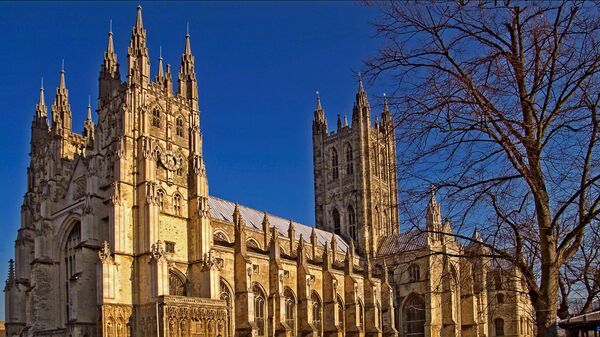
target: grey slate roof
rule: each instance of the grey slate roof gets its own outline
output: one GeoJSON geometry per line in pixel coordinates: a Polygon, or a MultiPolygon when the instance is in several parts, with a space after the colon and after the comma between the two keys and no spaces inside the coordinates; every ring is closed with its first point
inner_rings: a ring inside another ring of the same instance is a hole
{"type": "MultiPolygon", "coordinates": [[[[229,222],[233,222],[233,215],[235,203],[218,198],[213,196],[209,196],[210,215],[213,219],[229,222]]],[[[240,212],[244,221],[247,226],[258,230],[262,230],[262,221],[264,216],[264,212],[241,205],[239,205],[240,212]]],[[[271,227],[276,227],[281,236],[287,237],[290,220],[275,216],[267,213],[271,227]]],[[[302,235],[305,242],[309,243],[313,227],[294,222],[296,240],[302,235]]],[[[317,243],[322,246],[326,244],[330,244],[333,234],[330,232],[314,228],[317,238],[317,243]]],[[[348,245],[341,236],[336,235],[337,246],[339,251],[346,252],[348,245]]]]}
{"type": "Polygon", "coordinates": [[[399,252],[402,252],[418,250],[427,246],[427,239],[426,234],[415,230],[405,232],[395,235],[387,236],[381,243],[378,249],[378,256],[385,256],[395,254],[399,252]]]}

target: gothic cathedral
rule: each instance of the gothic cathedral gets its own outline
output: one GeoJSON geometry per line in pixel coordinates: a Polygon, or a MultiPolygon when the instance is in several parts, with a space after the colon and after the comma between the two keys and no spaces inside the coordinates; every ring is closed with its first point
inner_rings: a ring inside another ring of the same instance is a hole
{"type": "Polygon", "coordinates": [[[21,221],[5,287],[7,336],[116,337],[281,337],[304,336],[351,337],[532,336],[531,308],[521,285],[498,266],[477,256],[485,247],[461,244],[454,239],[449,221],[443,221],[434,190],[425,213],[429,230],[400,232],[396,171],[396,146],[392,116],[385,101],[380,118],[373,123],[367,94],[360,81],[350,123],[338,117],[337,130],[330,133],[319,97],[313,119],[315,205],[316,227],[310,227],[210,195],[202,148],[197,80],[189,33],[186,37],[174,91],[172,68],[159,57],[155,79],[151,77],[146,35],[139,6],[127,54],[127,77],[123,80],[110,32],[99,75],[98,120],[94,123],[90,104],[81,135],[73,131],[68,88],[63,68],[49,116],[42,87],[31,126],[31,149],[21,221]]]}

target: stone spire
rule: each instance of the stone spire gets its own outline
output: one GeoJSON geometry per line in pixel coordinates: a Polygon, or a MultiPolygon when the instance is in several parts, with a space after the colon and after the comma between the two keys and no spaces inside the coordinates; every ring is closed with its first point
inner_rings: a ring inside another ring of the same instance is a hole
{"type": "Polygon", "coordinates": [[[119,66],[116,53],[114,49],[112,26],[112,19],[110,23],[108,35],[108,41],[106,50],[104,53],[104,60],[100,70],[99,81],[99,103],[104,99],[106,99],[112,96],[121,83],[119,66]]]}
{"type": "Polygon", "coordinates": [[[193,106],[195,110],[198,110],[198,91],[195,71],[194,62],[194,56],[192,56],[189,29],[188,25],[188,31],[185,37],[185,44],[184,53],[182,54],[180,70],[178,80],[179,87],[178,92],[179,95],[193,102],[193,106]]]}
{"type": "Polygon", "coordinates": [[[435,186],[431,185],[429,195],[429,201],[426,210],[426,221],[428,230],[433,231],[440,231],[442,222],[440,205],[438,204],[436,194],[436,190],[435,186]]]}
{"type": "Polygon", "coordinates": [[[88,147],[90,147],[93,145],[94,135],[94,123],[92,117],[91,99],[89,95],[88,97],[87,116],[84,125],[83,135],[86,140],[88,147]]]}
{"type": "Polygon", "coordinates": [[[57,87],[55,99],[52,106],[52,127],[55,132],[59,133],[62,131],[70,131],[72,128],[72,116],[69,103],[68,96],[68,91],[66,87],[65,75],[64,66],[64,59],[63,61],[60,76],[59,86],[57,87]]]}
{"type": "Polygon", "coordinates": [[[370,123],[370,106],[368,101],[367,94],[364,88],[362,78],[359,72],[359,86],[356,95],[356,99],[354,104],[353,113],[352,117],[353,121],[357,120],[362,117],[368,123],[370,123]]]}
{"type": "Polygon", "coordinates": [[[266,248],[270,241],[270,231],[269,233],[270,227],[270,223],[269,221],[267,212],[264,212],[263,216],[262,225],[263,232],[264,246],[266,248]]]}
{"type": "Polygon", "coordinates": [[[294,250],[295,232],[295,226],[292,220],[289,220],[288,235],[288,237],[290,245],[289,251],[291,255],[294,250]]]}
{"type": "Polygon", "coordinates": [[[311,233],[310,238],[312,253],[312,258],[313,260],[316,259],[317,238],[316,231],[314,227],[313,226],[311,233]]]}
{"type": "Polygon", "coordinates": [[[156,78],[156,82],[157,82],[162,85],[164,82],[165,78],[163,66],[162,49],[162,45],[159,50],[159,58],[158,69],[156,78]]]}
{"type": "Polygon", "coordinates": [[[344,121],[343,125],[344,127],[348,127],[349,126],[347,114],[345,114],[344,117],[344,121]]]}
{"type": "Polygon", "coordinates": [[[316,94],[316,108],[314,112],[313,124],[314,123],[326,124],[326,122],[324,110],[322,107],[320,97],[319,91],[317,91],[316,94]]]}
{"type": "Polygon", "coordinates": [[[387,126],[391,126],[392,120],[391,111],[390,113],[388,98],[386,94],[384,92],[383,97],[384,97],[383,104],[383,111],[381,115],[381,120],[383,125],[387,127],[387,126]]]}
{"type": "Polygon", "coordinates": [[[136,23],[132,30],[132,35],[128,51],[128,83],[131,85],[135,83],[139,84],[142,83],[146,83],[149,81],[150,65],[148,55],[148,50],[146,46],[146,31],[143,26],[142,15],[142,7],[138,5],[136,23]]]}
{"type": "Polygon", "coordinates": [[[36,111],[35,118],[39,120],[46,119],[46,125],[47,123],[47,116],[48,118],[47,111],[47,107],[45,103],[44,90],[43,79],[42,77],[41,83],[39,99],[39,101],[36,105],[36,111]]]}
{"type": "Polygon", "coordinates": [[[341,117],[338,113],[337,118],[337,129],[338,131],[342,128],[342,124],[341,117]]]}

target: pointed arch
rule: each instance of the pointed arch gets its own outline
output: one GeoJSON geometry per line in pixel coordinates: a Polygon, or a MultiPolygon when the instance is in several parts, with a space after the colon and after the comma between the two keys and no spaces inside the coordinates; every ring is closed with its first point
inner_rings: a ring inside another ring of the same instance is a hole
{"type": "Polygon", "coordinates": [[[218,230],[214,230],[213,235],[213,240],[218,242],[219,241],[227,243],[231,243],[231,240],[225,231],[220,229],[216,229],[218,230]]]}
{"type": "Polygon", "coordinates": [[[181,194],[179,192],[175,192],[173,196],[173,210],[176,215],[182,215],[182,202],[183,198],[181,194]]]}
{"type": "Polygon", "coordinates": [[[264,337],[266,334],[266,302],[267,298],[264,289],[259,283],[255,282],[253,283],[254,307],[254,316],[258,331],[258,337],[264,337]]]}
{"type": "Polygon", "coordinates": [[[364,313],[365,315],[364,309],[364,305],[362,301],[363,300],[359,298],[358,303],[358,319],[357,326],[358,326],[364,329],[364,313]]]}
{"type": "Polygon", "coordinates": [[[169,269],[169,295],[182,296],[187,296],[187,291],[186,286],[187,284],[185,275],[181,272],[175,269],[169,269]]]}
{"type": "Polygon", "coordinates": [[[345,307],[344,302],[341,296],[337,295],[336,301],[337,311],[337,321],[336,323],[341,330],[345,332],[345,307]]]}
{"type": "Polygon", "coordinates": [[[233,296],[233,292],[231,287],[225,279],[221,278],[220,281],[220,299],[225,300],[227,307],[227,316],[228,323],[225,327],[225,337],[233,337],[235,332],[233,315],[235,311],[234,304],[235,300],[233,296]]]}
{"type": "Polygon", "coordinates": [[[404,319],[404,328],[407,337],[425,337],[425,319],[426,321],[425,302],[421,296],[413,293],[407,297],[404,303],[402,312],[404,319]]]}
{"type": "Polygon", "coordinates": [[[160,209],[161,211],[165,209],[165,195],[166,195],[165,191],[161,188],[159,188],[157,192],[157,203],[159,207],[159,211],[160,209]]]}
{"type": "Polygon", "coordinates": [[[311,293],[312,309],[312,320],[313,326],[315,326],[316,327],[318,332],[318,336],[321,336],[323,332],[322,317],[322,302],[320,297],[317,292],[313,290],[311,293]]]}
{"type": "Polygon", "coordinates": [[[247,246],[250,247],[258,249],[261,249],[261,247],[257,240],[253,238],[248,238],[246,242],[247,246]]]}
{"type": "Polygon", "coordinates": [[[176,121],[176,136],[183,138],[185,137],[184,130],[184,124],[183,119],[181,116],[177,116],[176,121]]]}
{"type": "Polygon", "coordinates": [[[347,210],[348,233],[350,237],[354,242],[358,242],[358,236],[355,211],[352,205],[348,205],[347,210]]]}
{"type": "Polygon", "coordinates": [[[333,223],[334,233],[340,235],[341,233],[341,220],[339,210],[338,212],[337,208],[334,208],[332,212],[332,219],[333,223]]]}
{"type": "Polygon", "coordinates": [[[296,315],[297,317],[296,308],[296,303],[297,303],[295,295],[292,290],[287,286],[284,291],[285,315],[285,320],[287,324],[292,331],[292,335],[295,336],[296,334],[297,328],[296,315]]]}
{"type": "Polygon", "coordinates": [[[161,112],[159,108],[157,107],[156,107],[152,109],[152,126],[156,128],[160,128],[161,126],[161,112]]]}
{"type": "Polygon", "coordinates": [[[64,266],[65,290],[66,320],[69,321],[73,315],[75,294],[71,288],[71,280],[78,272],[78,258],[77,254],[78,246],[81,242],[81,221],[76,221],[69,227],[71,227],[66,238],[63,248],[64,266]]]}
{"type": "Polygon", "coordinates": [[[346,154],[346,174],[349,175],[353,175],[354,169],[353,150],[351,144],[347,143],[345,151],[346,151],[345,156],[346,154]]]}
{"type": "Polygon", "coordinates": [[[332,179],[335,180],[339,178],[339,162],[338,153],[336,149],[332,147],[331,150],[331,163],[332,175],[332,179]]]}

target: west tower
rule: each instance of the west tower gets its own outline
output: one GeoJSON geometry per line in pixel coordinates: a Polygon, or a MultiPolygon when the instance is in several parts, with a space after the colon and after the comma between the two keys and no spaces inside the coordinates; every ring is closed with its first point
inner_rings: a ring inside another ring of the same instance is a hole
{"type": "Polygon", "coordinates": [[[398,233],[398,210],[395,137],[392,119],[387,100],[384,101],[381,119],[377,117],[373,124],[371,120],[371,108],[362,81],[360,79],[352,114],[352,125],[338,115],[337,128],[333,131],[329,132],[324,110],[318,95],[313,121],[313,146],[315,201],[315,216],[317,228],[331,231],[355,242],[359,253],[372,255],[376,252],[380,237],[398,233]]]}

